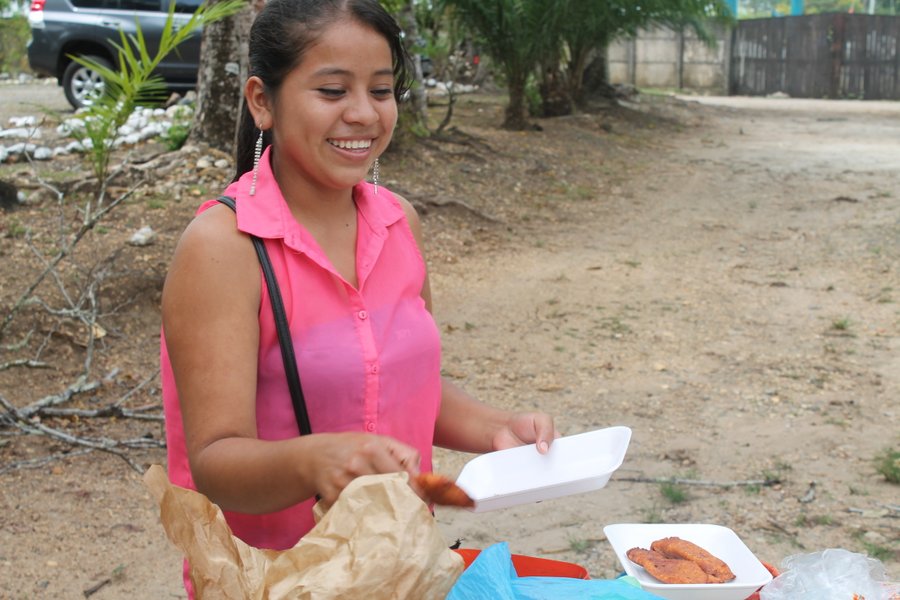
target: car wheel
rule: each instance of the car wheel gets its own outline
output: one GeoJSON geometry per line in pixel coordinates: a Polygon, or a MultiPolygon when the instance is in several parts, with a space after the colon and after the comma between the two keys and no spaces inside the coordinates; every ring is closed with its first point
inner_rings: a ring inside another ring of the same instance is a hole
{"type": "MultiPolygon", "coordinates": [[[[102,95],[105,87],[103,78],[98,72],[72,60],[65,70],[62,84],[67,101],[76,109],[88,106],[97,98],[102,95]]],[[[110,63],[105,59],[97,56],[87,55],[82,57],[93,61],[105,67],[110,68],[110,63]]]]}

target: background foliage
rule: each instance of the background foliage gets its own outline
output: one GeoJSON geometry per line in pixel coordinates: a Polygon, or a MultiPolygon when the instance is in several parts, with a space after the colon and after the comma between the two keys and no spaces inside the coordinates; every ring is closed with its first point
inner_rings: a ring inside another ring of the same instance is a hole
{"type": "Polygon", "coordinates": [[[14,74],[29,71],[26,46],[30,38],[30,29],[25,15],[16,15],[9,18],[0,18],[0,71],[14,74]]]}
{"type": "MultiPolygon", "coordinates": [[[[777,14],[785,15],[790,14],[790,0],[740,0],[739,7],[739,18],[756,18],[767,17],[777,14]]],[[[805,14],[812,14],[832,12],[848,12],[852,10],[857,13],[865,13],[869,6],[869,0],[805,0],[805,14]]],[[[875,14],[897,15],[900,8],[900,0],[875,0],[875,14]]]]}

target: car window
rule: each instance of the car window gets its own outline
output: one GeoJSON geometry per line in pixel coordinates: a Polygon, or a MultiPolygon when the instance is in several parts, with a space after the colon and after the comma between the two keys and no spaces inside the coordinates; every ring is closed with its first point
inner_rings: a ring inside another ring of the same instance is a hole
{"type": "Polygon", "coordinates": [[[203,0],[175,0],[175,12],[184,13],[194,13],[200,6],[203,2],[203,0]]]}
{"type": "Polygon", "coordinates": [[[121,0],[120,5],[121,9],[126,10],[159,12],[161,10],[161,6],[159,0],[121,0]]]}
{"type": "Polygon", "coordinates": [[[75,7],[85,9],[120,9],[120,4],[119,0],[72,0],[72,3],[75,7]]]}

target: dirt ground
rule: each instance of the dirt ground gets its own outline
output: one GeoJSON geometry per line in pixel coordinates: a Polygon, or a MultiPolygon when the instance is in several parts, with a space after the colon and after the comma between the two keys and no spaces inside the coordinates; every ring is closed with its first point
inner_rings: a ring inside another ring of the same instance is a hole
{"type": "MultiPolygon", "coordinates": [[[[900,579],[899,488],[877,473],[874,458],[900,441],[900,104],[757,99],[641,97],[585,115],[538,121],[543,130],[520,133],[499,130],[503,98],[471,95],[459,106],[455,142],[436,141],[384,158],[386,183],[418,204],[423,215],[437,320],[443,332],[445,373],[485,400],[507,408],[541,408],[556,415],[559,428],[567,435],[613,425],[631,426],[634,434],[624,464],[599,492],[482,514],[440,510],[436,516],[448,540],[479,548],[505,540],[515,552],[581,563],[594,578],[614,577],[621,569],[601,530],[607,524],[627,522],[715,523],[731,527],[760,558],[776,565],[788,555],[839,547],[879,557],[894,580],[900,579]],[[662,486],[654,478],[685,478],[695,483],[662,486]]],[[[179,555],[165,539],[155,506],[136,472],[118,457],[95,451],[29,468],[25,461],[64,451],[68,445],[6,427],[0,435],[0,598],[78,598],[100,585],[91,598],[182,598],[179,555]]],[[[123,247],[107,296],[132,300],[103,318],[108,335],[96,352],[93,377],[104,378],[100,390],[76,397],[71,406],[94,408],[113,402],[150,377],[125,405],[135,407],[157,404],[158,295],[174,242],[200,200],[218,190],[229,174],[195,167],[202,150],[187,150],[136,199],[126,204],[76,259],[84,262],[123,247]],[[155,245],[134,249],[123,242],[142,224],[158,232],[155,245]]],[[[0,394],[19,408],[74,381],[83,360],[77,332],[64,335],[38,318],[38,334],[23,347],[55,368],[0,370],[0,394]]],[[[20,292],[37,261],[18,231],[24,224],[46,233],[58,225],[54,204],[28,185],[28,165],[5,165],[0,171],[34,194],[34,204],[0,217],[0,281],[4,304],[20,292]]],[[[81,435],[162,438],[159,421],[45,418],[43,423],[81,435]]],[[[454,476],[471,456],[438,450],[435,470],[454,476]]],[[[130,452],[140,466],[165,462],[163,449],[130,452]]],[[[75,178],[79,165],[72,161],[42,170],[75,178]]],[[[13,340],[24,339],[29,326],[20,325],[13,340]]],[[[1,363],[23,355],[8,348],[1,363]]]]}

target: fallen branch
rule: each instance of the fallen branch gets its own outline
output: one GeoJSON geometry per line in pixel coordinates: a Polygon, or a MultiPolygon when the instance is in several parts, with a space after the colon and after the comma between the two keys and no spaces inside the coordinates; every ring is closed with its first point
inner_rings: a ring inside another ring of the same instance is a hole
{"type": "Polygon", "coordinates": [[[0,394],[0,403],[7,411],[7,415],[12,417],[14,426],[25,432],[33,434],[42,434],[71,444],[99,450],[116,455],[122,459],[138,473],[143,473],[144,469],[132,460],[122,448],[128,449],[141,448],[160,448],[165,446],[163,442],[150,438],[137,438],[129,440],[115,440],[108,438],[87,438],[79,437],[32,420],[23,414],[0,394]]]}
{"type": "Polygon", "coordinates": [[[89,447],[81,449],[58,453],[42,457],[9,463],[0,467],[0,474],[18,469],[28,469],[41,467],[55,461],[91,453],[95,450],[89,447]]]}
{"type": "Polygon", "coordinates": [[[83,591],[83,597],[88,598],[94,594],[107,585],[112,583],[112,578],[106,578],[91,586],[83,591]]]}
{"type": "Polygon", "coordinates": [[[143,414],[144,410],[161,409],[161,405],[155,405],[151,407],[146,407],[142,410],[136,410],[123,408],[116,404],[112,404],[93,410],[79,409],[55,408],[46,408],[39,411],[40,416],[68,417],[87,418],[129,418],[139,420],[146,420],[163,422],[165,419],[162,414],[155,414],[151,415],[143,414]]]}
{"type": "Polygon", "coordinates": [[[880,503],[877,505],[883,508],[881,510],[869,509],[864,509],[849,507],[846,510],[851,513],[858,514],[863,517],[870,518],[900,518],[900,506],[880,503]]]}
{"type": "Polygon", "coordinates": [[[671,477],[649,478],[651,477],[617,477],[616,481],[632,482],[637,483],[670,484],[687,485],[710,487],[730,488],[744,486],[759,486],[768,487],[783,483],[782,480],[775,478],[771,479],[749,480],[722,482],[671,477]]]}
{"type": "Polygon", "coordinates": [[[47,396],[30,404],[23,408],[16,410],[25,420],[35,415],[45,408],[62,404],[69,401],[76,395],[97,389],[102,385],[98,380],[87,382],[85,376],[80,376],[77,381],[58,394],[47,396]]]}
{"type": "Polygon", "coordinates": [[[769,519],[768,522],[760,526],[760,528],[784,534],[791,538],[791,542],[797,547],[804,550],[806,546],[797,539],[798,535],[797,533],[790,530],[773,519],[769,519]]]}
{"type": "Polygon", "coordinates": [[[157,377],[160,369],[156,369],[153,373],[127,392],[118,400],[103,407],[91,410],[84,409],[42,407],[37,410],[36,414],[42,416],[75,417],[82,418],[130,418],[140,420],[158,421],[162,422],[166,418],[161,414],[143,414],[152,410],[161,411],[161,404],[154,404],[130,409],[121,407],[131,396],[142,389],[157,377]]]}
{"type": "Polygon", "coordinates": [[[26,289],[12,306],[0,325],[0,340],[2,340],[5,333],[15,316],[32,296],[34,292],[44,280],[68,255],[72,253],[75,247],[86,234],[90,231],[113,209],[126,200],[140,187],[145,184],[145,180],[141,180],[130,189],[107,205],[103,205],[105,190],[105,181],[98,200],[96,210],[91,210],[90,203],[86,207],[81,226],[47,263],[44,269],[26,289]]]}
{"type": "Polygon", "coordinates": [[[4,363],[0,363],[0,371],[7,370],[15,367],[36,368],[50,368],[49,364],[44,362],[28,359],[11,360],[4,363]]]}

